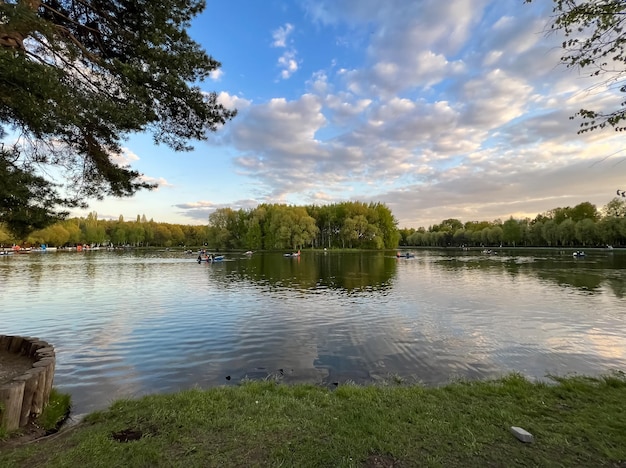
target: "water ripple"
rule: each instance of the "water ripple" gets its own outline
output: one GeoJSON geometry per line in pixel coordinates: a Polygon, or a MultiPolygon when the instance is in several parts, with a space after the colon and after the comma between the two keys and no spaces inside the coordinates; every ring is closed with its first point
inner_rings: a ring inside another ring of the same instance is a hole
{"type": "Polygon", "coordinates": [[[544,252],[526,256],[506,255],[496,258],[470,254],[424,252],[404,261],[380,254],[336,254],[303,256],[300,261],[286,261],[276,253],[202,266],[180,252],[136,253],[93,252],[86,255],[76,254],[28,255],[0,260],[0,333],[38,336],[56,345],[58,359],[55,385],[72,394],[75,411],[83,412],[104,407],[116,398],[199,386],[232,385],[245,378],[279,377],[286,382],[330,383],[348,380],[370,382],[396,376],[435,385],[457,378],[486,378],[515,370],[533,378],[573,372],[595,374],[626,366],[626,287],[626,266],[619,256],[609,260],[599,256],[586,263],[544,252]]]}

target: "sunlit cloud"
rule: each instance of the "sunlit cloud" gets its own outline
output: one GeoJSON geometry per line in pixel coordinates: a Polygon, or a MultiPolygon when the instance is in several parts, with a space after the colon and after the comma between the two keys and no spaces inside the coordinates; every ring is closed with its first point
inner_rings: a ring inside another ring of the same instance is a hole
{"type": "Polygon", "coordinates": [[[209,78],[214,81],[221,81],[219,80],[223,77],[224,73],[222,69],[215,69],[209,74],[209,78]]]}
{"type": "Polygon", "coordinates": [[[123,147],[121,152],[115,153],[110,154],[111,161],[115,164],[119,166],[124,166],[131,165],[132,163],[140,160],[140,157],[130,149],[126,147],[123,147]]]}
{"type": "Polygon", "coordinates": [[[278,61],[278,65],[281,70],[280,75],[282,79],[287,79],[298,70],[297,51],[288,41],[289,37],[294,30],[294,26],[287,22],[284,26],[277,29],[272,33],[273,41],[272,46],[278,48],[287,48],[279,58],[278,61]]]}

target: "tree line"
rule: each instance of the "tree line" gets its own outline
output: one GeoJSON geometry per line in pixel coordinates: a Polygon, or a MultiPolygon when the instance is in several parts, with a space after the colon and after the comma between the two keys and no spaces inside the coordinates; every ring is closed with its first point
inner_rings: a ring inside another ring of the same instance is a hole
{"type": "Polygon", "coordinates": [[[249,210],[218,209],[209,216],[208,225],[183,225],[148,221],[145,216],[139,216],[133,221],[127,221],[121,216],[116,220],[100,220],[94,211],[85,218],[71,218],[33,232],[24,237],[18,237],[0,223],[0,244],[25,243],[29,245],[47,244],[53,246],[59,246],[83,244],[96,245],[173,247],[171,246],[203,246],[218,250],[233,250],[237,249],[254,250],[296,249],[308,247],[345,248],[369,248],[373,249],[396,248],[399,238],[396,219],[384,204],[376,203],[346,202],[332,205],[318,206],[292,206],[280,204],[264,204],[249,210]]]}
{"type": "Polygon", "coordinates": [[[0,245],[19,243],[30,245],[46,244],[56,246],[84,244],[146,247],[203,246],[218,250],[270,250],[310,248],[330,248],[394,249],[398,246],[461,247],[499,246],[533,246],[562,247],[575,246],[626,245],[626,199],[614,198],[600,210],[587,201],[573,207],[559,207],[538,215],[534,218],[463,222],[452,218],[428,227],[398,229],[396,219],[388,207],[381,203],[347,202],[329,205],[294,206],[281,204],[263,204],[253,209],[220,208],[209,216],[208,225],[185,225],[155,222],[138,215],[135,220],[127,221],[121,216],[116,220],[100,220],[94,211],[84,218],[71,218],[33,232],[26,237],[18,237],[0,222],[0,245]]]}
{"type": "Polygon", "coordinates": [[[96,212],[92,212],[85,218],[73,218],[58,222],[43,229],[34,231],[25,237],[17,237],[0,224],[0,245],[14,244],[35,245],[46,244],[50,246],[97,245],[131,246],[135,247],[144,246],[154,246],[167,247],[183,245],[203,245],[207,239],[207,226],[183,225],[157,222],[138,215],[135,221],[127,221],[121,216],[116,220],[99,220],[96,212]]]}
{"type": "Polygon", "coordinates": [[[511,218],[504,222],[498,219],[494,221],[472,221],[463,223],[457,219],[447,219],[426,229],[422,227],[415,229],[400,229],[400,245],[409,246],[426,246],[437,247],[460,246],[472,247],[483,246],[525,246],[570,247],[577,246],[626,245],[626,200],[614,198],[598,212],[596,206],[586,201],[573,207],[559,207],[538,215],[533,219],[515,219],[511,218]]]}

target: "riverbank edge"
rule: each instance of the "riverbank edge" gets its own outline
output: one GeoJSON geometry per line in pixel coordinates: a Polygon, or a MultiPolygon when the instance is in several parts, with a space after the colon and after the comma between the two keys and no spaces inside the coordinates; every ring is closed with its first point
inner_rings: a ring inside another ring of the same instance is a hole
{"type": "Polygon", "coordinates": [[[626,462],[626,416],[623,402],[626,395],[625,373],[615,373],[597,378],[578,376],[553,378],[551,382],[531,382],[516,373],[491,381],[456,382],[437,388],[389,383],[382,385],[340,385],[334,390],[312,385],[287,385],[272,381],[246,382],[236,387],[217,387],[205,390],[195,389],[114,402],[107,410],[91,413],[79,424],[50,438],[0,451],[0,465],[5,466],[217,466],[599,466],[623,466],[626,462]],[[533,443],[522,443],[510,430],[518,426],[533,435],[533,443]]]}

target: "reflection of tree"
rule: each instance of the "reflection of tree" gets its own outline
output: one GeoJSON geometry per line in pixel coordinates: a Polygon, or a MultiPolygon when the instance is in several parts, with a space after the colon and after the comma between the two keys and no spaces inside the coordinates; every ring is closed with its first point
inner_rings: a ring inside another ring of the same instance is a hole
{"type": "Polygon", "coordinates": [[[381,253],[359,253],[307,254],[300,258],[286,258],[278,254],[255,254],[252,258],[238,262],[225,262],[221,270],[215,269],[213,279],[218,280],[222,279],[229,284],[234,278],[265,285],[310,290],[323,288],[338,289],[349,291],[374,290],[382,291],[391,288],[392,279],[396,273],[397,262],[394,258],[386,257],[381,253]]]}
{"type": "Polygon", "coordinates": [[[494,257],[477,256],[471,257],[464,256],[461,261],[449,262],[449,252],[447,252],[446,261],[437,262],[439,267],[451,270],[481,270],[493,273],[506,273],[512,277],[524,275],[533,276],[560,286],[571,287],[589,292],[593,294],[600,292],[601,288],[608,287],[616,297],[626,297],[626,283],[620,275],[613,277],[612,272],[618,272],[626,268],[626,256],[620,253],[612,254],[604,254],[598,259],[588,259],[581,260],[573,259],[569,252],[562,254],[554,250],[550,251],[541,250],[511,251],[502,250],[498,256],[494,257]]]}

